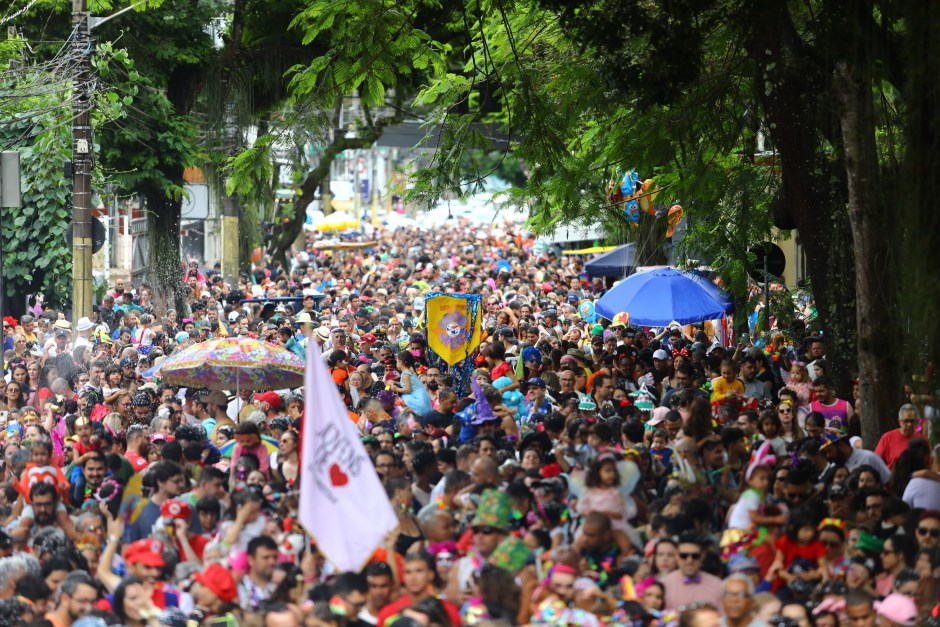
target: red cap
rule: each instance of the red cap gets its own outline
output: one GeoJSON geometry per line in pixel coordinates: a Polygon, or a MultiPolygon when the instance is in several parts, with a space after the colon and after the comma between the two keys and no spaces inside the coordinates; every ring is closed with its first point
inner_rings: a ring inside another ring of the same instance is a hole
{"type": "Polygon", "coordinates": [[[166,500],[163,504],[160,509],[161,516],[165,518],[186,520],[190,520],[192,513],[192,508],[184,502],[177,500],[166,500]]]}
{"type": "Polygon", "coordinates": [[[276,411],[280,410],[282,407],[282,401],[280,397],[276,392],[269,391],[253,395],[255,400],[266,402],[276,411]]]}
{"type": "Polygon", "coordinates": [[[162,557],[163,545],[161,541],[153,539],[143,539],[132,543],[126,547],[124,558],[127,564],[138,563],[152,567],[162,568],[166,565],[162,557]]]}
{"type": "Polygon", "coordinates": [[[210,563],[202,572],[196,573],[193,577],[196,581],[210,590],[222,601],[226,603],[232,603],[237,597],[237,590],[235,581],[231,572],[217,563],[210,563]]]}
{"type": "Polygon", "coordinates": [[[360,343],[367,343],[371,344],[377,342],[378,338],[373,334],[367,333],[363,335],[359,338],[360,343]]]}

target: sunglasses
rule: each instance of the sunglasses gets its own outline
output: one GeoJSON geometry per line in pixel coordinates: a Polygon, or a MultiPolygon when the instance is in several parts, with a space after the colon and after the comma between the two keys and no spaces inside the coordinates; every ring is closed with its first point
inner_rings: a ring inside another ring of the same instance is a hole
{"type": "Polygon", "coordinates": [[[679,559],[684,560],[697,560],[701,559],[702,554],[697,552],[695,553],[691,553],[679,552],[678,555],[679,559]]]}
{"type": "Polygon", "coordinates": [[[489,535],[497,534],[503,532],[499,529],[494,527],[488,526],[481,526],[475,527],[472,530],[474,534],[489,535]]]}
{"type": "Polygon", "coordinates": [[[832,540],[821,540],[820,542],[824,547],[828,548],[832,548],[840,546],[841,544],[840,542],[832,540]]]}
{"type": "Polygon", "coordinates": [[[917,531],[920,535],[929,536],[932,538],[940,538],[940,528],[930,528],[918,527],[917,531]]]}

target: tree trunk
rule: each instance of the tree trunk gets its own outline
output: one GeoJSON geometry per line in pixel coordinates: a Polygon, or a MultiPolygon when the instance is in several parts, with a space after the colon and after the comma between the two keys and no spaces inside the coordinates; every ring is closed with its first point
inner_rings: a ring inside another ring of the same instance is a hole
{"type": "Polygon", "coordinates": [[[850,399],[851,381],[856,371],[856,325],[852,234],[847,221],[841,181],[845,170],[823,149],[824,139],[836,144],[839,138],[837,122],[828,114],[831,108],[826,88],[828,80],[827,70],[818,66],[804,51],[785,4],[771,0],[761,0],[751,5],[752,14],[748,22],[754,28],[744,43],[754,64],[758,99],[763,109],[771,138],[780,155],[783,202],[797,228],[809,263],[809,275],[827,346],[826,360],[840,396],[850,399]]]}
{"type": "MultiPolygon", "coordinates": [[[[862,436],[865,445],[873,449],[883,432],[896,427],[896,411],[901,400],[900,369],[893,343],[884,341],[885,330],[897,328],[897,306],[896,269],[892,248],[895,242],[890,230],[883,222],[879,194],[878,160],[875,139],[875,126],[870,61],[857,57],[836,63],[834,91],[841,105],[841,120],[848,194],[849,218],[855,246],[856,303],[857,319],[859,382],[862,436]]],[[[863,41],[855,41],[855,46],[862,57],[863,41]]],[[[863,12],[867,3],[858,2],[863,12]]]]}
{"type": "MultiPolygon", "coordinates": [[[[279,229],[271,246],[271,255],[274,260],[281,261],[283,267],[290,267],[286,262],[286,252],[293,245],[301,231],[306,217],[306,209],[312,201],[318,188],[329,178],[333,159],[346,150],[370,148],[382,135],[386,126],[400,123],[404,117],[400,110],[394,114],[380,119],[360,130],[360,136],[353,139],[337,133],[332,141],[324,150],[316,167],[309,171],[300,187],[300,191],[292,207],[292,215],[279,225],[279,229]]],[[[357,189],[353,193],[360,193],[357,189]]]]}
{"type": "Polygon", "coordinates": [[[900,233],[898,251],[903,274],[899,274],[903,318],[900,322],[900,329],[910,340],[903,343],[906,361],[913,365],[908,371],[916,373],[930,372],[931,381],[918,392],[937,391],[937,383],[933,372],[940,347],[940,317],[936,313],[937,296],[940,292],[940,273],[937,268],[937,243],[940,239],[940,212],[935,207],[940,192],[940,48],[940,2],[906,2],[901,4],[901,16],[906,30],[905,47],[898,56],[904,61],[909,73],[902,90],[908,119],[904,131],[904,168],[899,177],[899,193],[892,209],[897,215],[889,215],[884,219],[898,222],[900,233]]]}
{"type": "Polygon", "coordinates": [[[182,315],[185,304],[183,293],[180,289],[183,270],[181,263],[180,236],[180,223],[181,201],[171,199],[160,191],[151,189],[145,195],[148,213],[148,229],[150,245],[150,264],[148,273],[154,285],[154,306],[158,315],[163,315],[168,308],[176,308],[182,315]]]}

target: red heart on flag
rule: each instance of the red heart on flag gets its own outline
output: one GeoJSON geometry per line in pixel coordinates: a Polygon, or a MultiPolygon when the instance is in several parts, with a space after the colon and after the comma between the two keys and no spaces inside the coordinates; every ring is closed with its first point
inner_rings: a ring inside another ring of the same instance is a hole
{"type": "Polygon", "coordinates": [[[349,478],[347,474],[341,470],[338,464],[334,464],[329,468],[329,473],[331,482],[334,487],[341,487],[347,484],[349,480],[349,478]]]}

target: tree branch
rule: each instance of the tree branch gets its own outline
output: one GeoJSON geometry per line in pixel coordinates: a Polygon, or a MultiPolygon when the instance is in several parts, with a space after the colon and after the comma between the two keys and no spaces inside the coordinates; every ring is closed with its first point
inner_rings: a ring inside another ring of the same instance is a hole
{"type": "Polygon", "coordinates": [[[313,200],[317,190],[330,173],[332,162],[336,156],[347,150],[363,149],[370,148],[382,135],[386,127],[403,122],[405,116],[403,111],[396,109],[395,114],[377,119],[375,123],[360,130],[360,136],[351,138],[336,133],[331,143],[325,148],[317,166],[308,172],[300,186],[301,192],[296,199],[292,208],[292,214],[281,226],[280,232],[273,247],[273,258],[286,262],[285,253],[291,246],[301,231],[306,217],[306,209],[313,200]]]}

